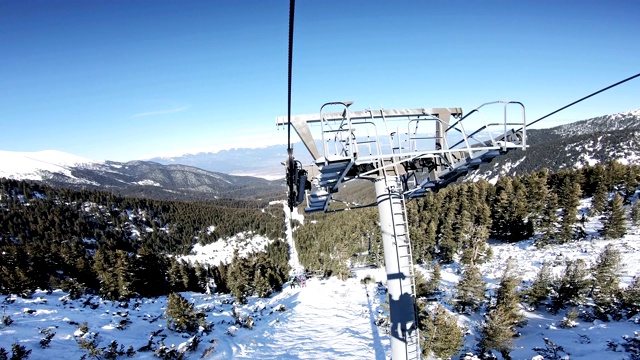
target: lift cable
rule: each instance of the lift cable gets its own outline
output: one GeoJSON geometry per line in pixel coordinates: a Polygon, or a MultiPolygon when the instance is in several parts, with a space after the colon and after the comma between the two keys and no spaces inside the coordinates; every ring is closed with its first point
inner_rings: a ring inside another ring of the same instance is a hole
{"type": "Polygon", "coordinates": [[[530,126],[546,118],[559,112],[580,102],[600,93],[610,89],[635,78],[640,77],[640,73],[632,76],[606,87],[595,92],[582,98],[571,103],[544,116],[526,125],[530,126]]]}

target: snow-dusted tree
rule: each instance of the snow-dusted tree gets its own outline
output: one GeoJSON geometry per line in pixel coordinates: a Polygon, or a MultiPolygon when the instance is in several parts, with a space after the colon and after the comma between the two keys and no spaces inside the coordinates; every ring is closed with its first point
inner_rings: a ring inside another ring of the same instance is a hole
{"type": "Polygon", "coordinates": [[[606,208],[607,200],[607,194],[608,192],[606,183],[603,181],[599,181],[596,186],[593,196],[590,210],[589,212],[591,216],[599,215],[599,214],[603,213],[606,208]]]}
{"type": "Polygon", "coordinates": [[[566,266],[562,275],[554,281],[554,295],[552,299],[552,310],[556,312],[561,309],[570,304],[575,305],[581,305],[585,296],[588,292],[590,282],[588,277],[589,273],[584,259],[567,260],[566,266]]]}
{"type": "Polygon", "coordinates": [[[439,304],[430,312],[422,311],[421,314],[425,314],[420,319],[420,345],[422,350],[422,354],[426,357],[433,355],[444,359],[449,358],[457,354],[462,347],[464,336],[462,329],[458,326],[456,317],[448,312],[444,307],[439,304]]]}
{"type": "Polygon", "coordinates": [[[513,274],[512,261],[509,259],[504,273],[501,279],[499,286],[496,291],[496,307],[503,307],[507,316],[511,318],[511,323],[513,327],[522,325],[525,318],[521,311],[519,300],[520,299],[519,292],[517,288],[520,282],[519,278],[513,274]]]}
{"type": "Polygon", "coordinates": [[[434,267],[432,270],[428,280],[425,277],[422,272],[416,269],[415,272],[416,296],[419,297],[428,297],[434,295],[438,290],[438,288],[441,277],[439,264],[436,261],[434,267]]]}
{"type": "Polygon", "coordinates": [[[198,327],[206,325],[205,319],[206,315],[202,311],[198,311],[195,309],[193,304],[188,301],[178,293],[170,293],[168,299],[167,308],[165,314],[167,321],[167,325],[169,328],[179,332],[187,332],[192,333],[197,331],[198,327]]]}
{"type": "Polygon", "coordinates": [[[547,197],[547,201],[545,206],[543,212],[540,222],[540,229],[542,232],[542,236],[536,243],[537,247],[542,247],[551,243],[556,239],[557,235],[557,231],[556,227],[558,222],[557,209],[558,211],[558,196],[553,192],[549,192],[547,197]]]}
{"type": "Polygon", "coordinates": [[[538,272],[530,287],[524,292],[524,296],[529,304],[535,307],[539,306],[542,302],[546,301],[552,291],[553,277],[550,264],[548,262],[544,262],[542,266],[538,272]]]}
{"type": "Polygon", "coordinates": [[[485,291],[485,284],[479,269],[477,266],[470,265],[465,267],[463,275],[461,279],[456,286],[457,293],[456,300],[456,310],[460,312],[475,311],[484,299],[485,291]]]}
{"type": "Polygon", "coordinates": [[[573,182],[570,176],[565,176],[560,189],[559,200],[559,204],[563,211],[562,219],[560,225],[560,230],[558,234],[558,240],[563,243],[573,240],[575,231],[574,226],[577,221],[578,208],[581,192],[582,192],[579,183],[573,182]]]}
{"type": "Polygon", "coordinates": [[[631,208],[630,215],[630,219],[632,223],[634,226],[638,226],[640,223],[640,200],[639,202],[637,198],[633,204],[631,208]]]}
{"type": "Polygon", "coordinates": [[[623,206],[623,200],[621,196],[616,193],[607,208],[606,214],[603,218],[603,222],[602,235],[608,239],[613,239],[620,238],[626,234],[626,218],[623,206]]]}
{"type": "Polygon", "coordinates": [[[616,249],[609,243],[598,256],[595,263],[591,268],[591,272],[593,279],[591,290],[591,295],[596,299],[608,302],[613,301],[612,297],[615,297],[619,291],[621,262],[621,256],[620,251],[616,249]]]}
{"type": "Polygon", "coordinates": [[[621,296],[622,298],[622,304],[624,308],[627,312],[628,317],[634,316],[640,312],[640,276],[634,276],[633,280],[629,286],[624,289],[621,296]]]}
{"type": "Polygon", "coordinates": [[[495,350],[499,352],[505,360],[511,360],[510,352],[514,349],[513,339],[516,333],[513,327],[511,312],[503,306],[499,306],[490,311],[480,329],[480,340],[478,345],[483,353],[489,350],[495,350]]]}

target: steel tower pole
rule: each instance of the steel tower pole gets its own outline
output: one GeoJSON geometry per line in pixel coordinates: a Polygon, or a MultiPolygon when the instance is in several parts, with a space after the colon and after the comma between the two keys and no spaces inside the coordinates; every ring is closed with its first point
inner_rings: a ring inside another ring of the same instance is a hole
{"type": "Polygon", "coordinates": [[[391,351],[393,360],[419,359],[420,356],[415,309],[415,300],[413,272],[413,265],[410,244],[407,232],[403,200],[397,177],[387,174],[378,178],[374,181],[383,244],[389,301],[391,330],[391,351]]]}

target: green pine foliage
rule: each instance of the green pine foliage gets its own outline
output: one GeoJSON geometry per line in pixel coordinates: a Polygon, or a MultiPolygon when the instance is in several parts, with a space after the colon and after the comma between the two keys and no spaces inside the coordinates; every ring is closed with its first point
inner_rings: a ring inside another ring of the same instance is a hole
{"type": "MultiPolygon", "coordinates": [[[[270,258],[261,272],[269,276],[270,289],[278,290],[286,280],[288,253],[288,246],[280,239],[284,238],[282,205],[266,205],[260,202],[224,200],[204,202],[182,202],[120,197],[106,192],[95,191],[60,189],[34,182],[0,179],[0,235],[0,293],[27,296],[37,288],[61,287],[77,296],[84,292],[96,292],[110,300],[125,300],[133,297],[165,295],[172,291],[205,291],[208,279],[220,274],[216,267],[205,268],[175,261],[173,255],[188,253],[195,243],[205,244],[242,232],[265,236],[275,240],[263,251],[270,258]]],[[[219,291],[225,291],[226,278],[217,282],[219,291]]],[[[255,264],[255,258],[260,254],[253,254],[251,262],[255,264]]]]}
{"type": "Polygon", "coordinates": [[[630,285],[623,290],[621,294],[622,307],[626,312],[628,317],[634,316],[640,313],[640,276],[636,275],[630,285]]]}
{"type": "Polygon", "coordinates": [[[595,192],[593,195],[592,202],[590,210],[590,215],[593,216],[601,214],[605,211],[606,207],[608,194],[608,190],[605,181],[599,181],[596,186],[595,192]]]}
{"type": "MultiPolygon", "coordinates": [[[[434,355],[438,358],[447,359],[457,354],[462,347],[464,338],[464,331],[458,326],[456,317],[448,312],[442,305],[438,304],[432,311],[428,311],[421,309],[419,318],[420,344],[423,356],[427,358],[434,355]]],[[[420,303],[419,306],[424,308],[424,304],[420,303]]]]}
{"type": "Polygon", "coordinates": [[[509,309],[503,306],[499,306],[490,311],[480,329],[480,337],[478,345],[482,353],[491,350],[495,350],[499,352],[505,360],[511,360],[510,352],[514,349],[514,336],[517,334],[513,327],[512,317],[509,309]]]}
{"type": "Polygon", "coordinates": [[[484,300],[485,294],[485,284],[479,269],[477,266],[470,265],[465,267],[462,277],[456,286],[456,310],[461,313],[466,313],[475,311],[484,300]]]}
{"type": "Polygon", "coordinates": [[[557,234],[558,243],[565,243],[574,240],[576,232],[575,226],[577,219],[579,202],[582,191],[579,184],[572,178],[570,174],[567,174],[562,181],[559,194],[558,193],[559,206],[563,209],[559,232],[557,234]]]}
{"type": "Polygon", "coordinates": [[[601,232],[603,236],[608,239],[613,239],[620,238],[626,234],[626,217],[623,205],[624,200],[617,192],[607,207],[606,213],[603,219],[603,227],[601,232]]]}
{"type": "Polygon", "coordinates": [[[638,226],[640,223],[640,202],[636,199],[633,203],[630,213],[630,219],[632,223],[634,226],[638,226]]]}
{"type": "Polygon", "coordinates": [[[165,313],[167,320],[167,326],[171,329],[178,332],[184,332],[193,333],[197,331],[200,326],[206,327],[206,314],[195,309],[193,304],[188,301],[178,293],[169,294],[167,306],[165,313]]]}
{"type": "Polygon", "coordinates": [[[547,300],[551,293],[554,279],[551,271],[551,267],[548,262],[544,262],[537,274],[530,287],[524,291],[523,295],[528,304],[536,308],[547,300]]]}
{"type": "Polygon", "coordinates": [[[513,271],[511,259],[509,259],[507,266],[496,291],[496,307],[500,307],[504,308],[505,315],[511,318],[512,327],[522,326],[525,319],[524,315],[521,310],[520,303],[520,294],[518,287],[521,281],[518,277],[513,274],[513,271]]]}
{"type": "Polygon", "coordinates": [[[617,292],[620,284],[621,271],[621,253],[610,244],[608,244],[598,256],[595,263],[591,268],[591,272],[593,279],[593,287],[592,285],[591,295],[600,294],[603,296],[610,296],[617,292]]]}
{"type": "Polygon", "coordinates": [[[555,313],[568,305],[581,305],[589,291],[590,285],[589,273],[586,262],[582,259],[571,260],[566,262],[566,266],[561,276],[555,279],[553,288],[552,305],[552,309],[555,313]]]}

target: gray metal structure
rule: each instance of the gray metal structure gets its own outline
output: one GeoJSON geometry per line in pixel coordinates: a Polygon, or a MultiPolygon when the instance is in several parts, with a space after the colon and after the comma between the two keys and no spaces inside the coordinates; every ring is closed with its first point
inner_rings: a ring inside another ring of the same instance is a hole
{"type": "MultiPolygon", "coordinates": [[[[461,108],[419,108],[415,109],[350,111],[351,102],[333,102],[324,104],[318,114],[291,116],[291,123],[315,162],[309,172],[311,190],[305,191],[305,184],[299,184],[299,198],[304,194],[307,204],[305,212],[327,212],[345,210],[345,204],[340,201],[338,206],[332,206],[336,201],[332,197],[345,182],[356,179],[367,179],[374,182],[383,244],[390,310],[392,360],[419,359],[421,354],[415,307],[415,291],[414,270],[406,212],[405,201],[444,187],[486,162],[511,150],[526,148],[526,120],[524,104],[512,101],[497,101],[484,104],[464,116],[461,108]],[[502,106],[501,118],[478,124],[473,117],[491,106],[502,106]],[[324,109],[338,107],[339,112],[328,112],[324,109]],[[518,120],[510,120],[515,108],[518,120]]],[[[277,117],[276,125],[288,125],[287,117],[277,117]]],[[[347,206],[346,210],[363,206],[347,206]]]]}

